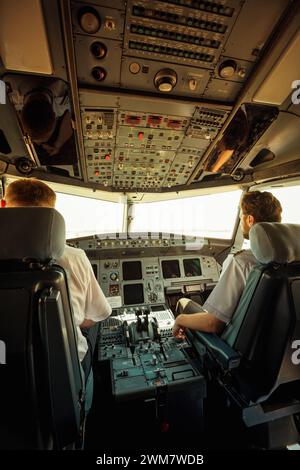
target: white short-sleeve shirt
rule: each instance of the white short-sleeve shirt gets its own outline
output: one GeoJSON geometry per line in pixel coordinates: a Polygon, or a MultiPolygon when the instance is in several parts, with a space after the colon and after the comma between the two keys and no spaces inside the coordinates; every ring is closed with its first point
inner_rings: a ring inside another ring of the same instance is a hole
{"type": "Polygon", "coordinates": [[[86,319],[98,322],[107,318],[111,313],[111,308],[102,291],[96,279],[90,262],[83,250],[67,246],[66,246],[63,256],[57,262],[66,272],[71,302],[78,334],[78,347],[79,357],[81,361],[84,357],[88,349],[87,342],[80,329],[82,322],[86,319]]]}
{"type": "Polygon", "coordinates": [[[207,299],[202,308],[206,311],[215,315],[220,320],[226,323],[230,321],[239,301],[245,287],[248,276],[252,268],[257,262],[251,250],[244,250],[234,255],[229,255],[224,262],[222,272],[219,281],[207,299]]]}

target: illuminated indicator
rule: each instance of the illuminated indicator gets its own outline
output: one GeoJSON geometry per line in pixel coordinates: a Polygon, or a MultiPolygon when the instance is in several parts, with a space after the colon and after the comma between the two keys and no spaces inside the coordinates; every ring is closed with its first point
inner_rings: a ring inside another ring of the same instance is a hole
{"type": "Polygon", "coordinates": [[[143,132],[139,132],[138,134],[138,138],[139,140],[143,140],[144,134],[143,132]]]}
{"type": "Polygon", "coordinates": [[[141,121],[141,116],[129,115],[128,117],[127,115],[125,120],[127,124],[136,125],[138,125],[141,121]]]}
{"type": "Polygon", "coordinates": [[[132,74],[136,74],[140,72],[141,67],[138,62],[133,62],[129,65],[129,69],[132,74]]]}
{"type": "Polygon", "coordinates": [[[111,155],[107,154],[105,156],[105,160],[108,161],[109,161],[111,157],[109,156],[111,155]]]}
{"type": "MultiPolygon", "coordinates": [[[[191,51],[187,51],[179,49],[172,48],[168,48],[161,46],[155,46],[153,50],[155,53],[173,55],[195,60],[199,60],[210,63],[213,62],[214,56],[209,54],[201,53],[195,53],[191,51]]],[[[129,41],[129,48],[139,50],[150,51],[149,46],[149,43],[145,48],[143,43],[139,43],[134,41],[129,41]]]]}
{"type": "Polygon", "coordinates": [[[168,121],[167,126],[173,128],[177,128],[181,127],[182,121],[173,119],[168,119],[168,121]]]}
{"type": "Polygon", "coordinates": [[[150,125],[160,125],[162,121],[163,117],[161,116],[150,115],[148,118],[147,123],[150,125]]]}

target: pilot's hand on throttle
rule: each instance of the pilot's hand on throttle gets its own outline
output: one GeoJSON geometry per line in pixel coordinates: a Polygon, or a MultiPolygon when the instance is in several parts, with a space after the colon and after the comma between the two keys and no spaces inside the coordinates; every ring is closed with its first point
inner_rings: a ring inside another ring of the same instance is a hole
{"type": "Polygon", "coordinates": [[[175,322],[172,330],[173,335],[178,339],[185,339],[185,328],[182,327],[175,322]]]}

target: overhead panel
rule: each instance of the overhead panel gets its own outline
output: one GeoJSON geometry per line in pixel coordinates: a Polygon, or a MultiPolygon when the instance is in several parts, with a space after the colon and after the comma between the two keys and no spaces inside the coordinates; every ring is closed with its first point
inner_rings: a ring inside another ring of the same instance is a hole
{"type": "Polygon", "coordinates": [[[237,0],[207,2],[184,0],[152,1],[146,0],[131,0],[127,2],[105,2],[100,0],[92,2],[72,2],[72,17],[78,80],[81,85],[85,84],[97,87],[112,87],[185,97],[202,98],[232,103],[236,99],[259,57],[258,43],[254,34],[247,41],[247,54],[242,52],[238,45],[241,41],[237,38],[236,29],[243,4],[237,0]],[[230,46],[227,53],[226,45],[229,41],[230,46]],[[248,53],[250,48],[254,54],[248,53]]]}
{"type": "MultiPolygon", "coordinates": [[[[54,78],[62,78],[69,88],[68,94],[74,102],[70,109],[74,140],[71,155],[74,168],[82,160],[84,179],[96,188],[134,193],[177,188],[200,180],[205,173],[234,174],[240,167],[246,155],[276,118],[278,109],[270,106],[250,105],[253,99],[266,104],[279,104],[280,100],[266,99],[270,86],[249,92],[244,104],[237,101],[246,91],[254,72],[259,74],[266,63],[266,76],[270,83],[278,64],[282,66],[280,76],[285,76],[284,59],[297,56],[288,49],[281,59],[268,61],[267,48],[276,44],[284,33],[284,22],[276,29],[290,0],[271,2],[231,0],[115,0],[74,0],[56,3],[56,15],[50,15],[52,2],[29,0],[28,5],[38,8],[38,17],[43,34],[50,37],[49,43],[40,36],[42,46],[47,51],[45,69],[26,68],[15,69],[21,72],[26,70],[34,76],[52,73],[54,78]],[[223,156],[220,144],[229,142],[235,149],[231,157],[223,156]],[[242,110],[247,125],[242,139],[238,114],[242,110]],[[61,28],[61,36],[55,33],[61,28]]],[[[47,168],[62,165],[63,159],[46,161],[47,168]]],[[[8,69],[7,50],[2,51],[2,60],[8,69]]],[[[20,51],[26,42],[26,36],[20,35],[20,51]]],[[[10,35],[5,28],[4,41],[10,35]]],[[[295,33],[295,45],[299,42],[295,33]]]]}
{"type": "MultiPolygon", "coordinates": [[[[112,108],[82,106],[81,111],[86,164],[88,171],[89,182],[98,183],[106,187],[113,187],[118,190],[158,190],[166,187],[170,188],[187,182],[206,149],[217,134],[228,115],[228,110],[215,108],[193,106],[194,111],[192,118],[180,115],[166,114],[169,110],[169,104],[162,102],[157,105],[157,113],[127,110],[115,103],[113,94],[111,97],[112,108]]],[[[106,101],[110,96],[106,94],[106,101]]],[[[139,103],[137,98],[137,109],[139,103]]]]}
{"type": "Polygon", "coordinates": [[[209,71],[193,67],[188,67],[179,65],[166,68],[166,64],[160,61],[152,61],[145,58],[142,61],[128,57],[124,57],[121,73],[121,87],[143,91],[167,93],[171,95],[184,96],[190,95],[197,96],[202,96],[209,79],[209,71]],[[161,90],[166,90],[165,92],[161,90]]]}
{"type": "Polygon", "coordinates": [[[78,82],[88,84],[94,84],[95,82],[105,80],[106,85],[113,86],[118,86],[120,82],[120,69],[118,65],[121,63],[121,53],[122,53],[120,41],[106,39],[105,43],[98,38],[77,34],[74,41],[76,53],[78,82]]]}
{"type": "MultiPolygon", "coordinates": [[[[78,84],[80,92],[81,114],[83,129],[84,157],[87,168],[88,181],[110,189],[125,191],[154,191],[181,186],[201,178],[201,171],[213,172],[215,159],[219,157],[214,150],[207,154],[207,149],[214,149],[214,141],[219,137],[232,109],[260,58],[265,45],[286,4],[287,0],[279,0],[278,5],[269,5],[272,20],[266,19],[263,29],[259,12],[265,12],[265,7],[257,0],[250,3],[237,0],[196,1],[186,0],[135,0],[110,2],[106,0],[71,1],[71,9],[78,84]],[[259,16],[257,31],[254,24],[259,16]]],[[[225,173],[231,173],[238,164],[246,149],[235,153],[233,158],[220,169],[225,173]]]]}
{"type": "MultiPolygon", "coordinates": [[[[121,6],[121,9],[99,6],[99,2],[92,3],[87,5],[87,3],[74,2],[72,5],[72,17],[77,74],[79,83],[84,84],[95,85],[103,83],[107,86],[119,86],[120,80],[120,73],[122,50],[122,43],[124,24],[124,16],[123,12],[124,6],[117,2],[115,6],[121,6]]],[[[111,2],[111,7],[114,7],[114,2],[111,2]]]]}
{"type": "MultiPolygon", "coordinates": [[[[136,88],[155,92],[198,97],[203,95],[220,56],[224,45],[238,13],[240,6],[239,1],[225,2],[155,1],[138,1],[130,0],[127,5],[124,41],[124,57],[121,74],[121,85],[125,88],[136,88]]],[[[226,96],[227,100],[231,100],[233,96],[226,96]]]]}
{"type": "Polygon", "coordinates": [[[116,110],[112,109],[82,109],[82,124],[86,164],[88,172],[88,180],[91,181],[101,182],[105,186],[112,185],[113,166],[115,145],[116,125],[116,110]]]}
{"type": "Polygon", "coordinates": [[[239,2],[231,2],[235,7],[225,7],[221,5],[215,4],[215,12],[207,12],[207,7],[212,4],[208,2],[187,2],[165,1],[140,1],[130,0],[127,9],[124,53],[131,56],[142,57],[146,54],[150,57],[162,61],[212,69],[222,51],[221,47],[229,33],[236,14],[236,8],[239,2]]]}

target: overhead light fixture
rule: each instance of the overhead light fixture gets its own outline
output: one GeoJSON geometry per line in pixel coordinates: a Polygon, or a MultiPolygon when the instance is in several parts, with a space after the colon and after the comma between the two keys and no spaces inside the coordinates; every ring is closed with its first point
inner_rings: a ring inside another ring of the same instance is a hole
{"type": "Polygon", "coordinates": [[[262,148],[258,153],[253,159],[249,165],[253,168],[259,165],[264,163],[269,162],[275,159],[275,155],[271,150],[267,148],[262,148]]]}
{"type": "Polygon", "coordinates": [[[295,80],[300,78],[300,63],[299,59],[300,55],[300,31],[298,30],[289,43],[267,76],[254,95],[253,100],[255,102],[277,105],[281,105],[293,90],[292,89],[292,82],[295,80]]]}
{"type": "Polygon", "coordinates": [[[161,92],[167,93],[168,92],[172,91],[175,86],[177,82],[177,75],[175,71],[171,69],[166,68],[159,71],[156,75],[154,79],[154,83],[156,88],[161,92]]]}
{"type": "Polygon", "coordinates": [[[236,61],[232,60],[226,60],[220,64],[218,71],[219,75],[219,76],[224,79],[230,79],[235,73],[237,69],[237,65],[236,61]]]}

